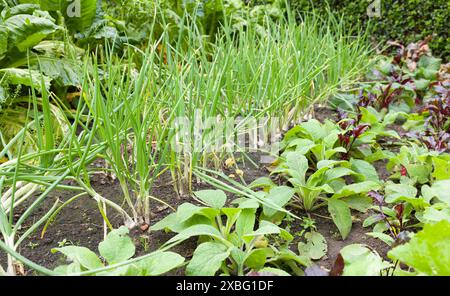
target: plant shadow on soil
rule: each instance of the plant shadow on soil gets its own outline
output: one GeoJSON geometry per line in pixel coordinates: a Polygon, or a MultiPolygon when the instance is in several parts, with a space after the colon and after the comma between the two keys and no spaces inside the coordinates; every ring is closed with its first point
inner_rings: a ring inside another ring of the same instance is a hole
{"type": "MultiPolygon", "coordinates": [[[[51,269],[67,263],[60,253],[51,253],[51,249],[59,247],[62,243],[86,247],[98,254],[98,245],[103,239],[103,219],[99,211],[97,203],[90,197],[86,196],[76,200],[64,208],[48,228],[45,235],[41,238],[42,226],[22,243],[17,251],[25,257],[36,263],[51,269]]],[[[341,239],[337,228],[330,218],[325,218],[328,214],[326,210],[322,209],[317,212],[320,216],[312,215],[318,231],[325,237],[328,247],[328,251],[326,255],[315,263],[326,269],[331,269],[341,249],[347,245],[354,244],[365,244],[378,252],[381,256],[385,257],[389,247],[379,240],[366,236],[367,229],[362,228],[362,222],[369,215],[352,211],[354,221],[351,232],[345,240],[341,239]]],[[[136,246],[136,255],[142,255],[157,249],[165,242],[175,235],[161,231],[151,231],[151,227],[145,231],[137,227],[129,232],[136,246]]],[[[164,174],[155,184],[152,194],[175,208],[185,202],[196,203],[191,197],[179,197],[174,191],[169,174],[164,174]]],[[[119,184],[105,175],[94,175],[91,181],[92,187],[101,195],[119,204],[123,203],[121,190],[119,184]]],[[[40,207],[28,219],[20,233],[22,233],[49,210],[58,198],[63,202],[71,198],[76,193],[60,190],[56,190],[49,195],[40,207]]],[[[268,176],[269,171],[263,166],[256,168],[251,164],[246,164],[241,168],[244,172],[244,179],[248,184],[259,177],[268,176]]],[[[191,258],[197,244],[196,238],[192,238],[171,249],[187,259],[191,258]]],[[[154,202],[152,208],[154,213],[150,225],[155,224],[173,211],[166,206],[154,202]]],[[[122,216],[109,210],[108,217],[112,225],[116,228],[123,225],[122,216]]],[[[386,179],[388,174],[385,168],[385,163],[375,163],[375,166],[381,179],[386,179]]],[[[322,121],[332,114],[326,110],[317,108],[315,117],[322,121]]],[[[292,223],[290,230],[292,234],[302,230],[299,221],[292,223]]],[[[210,185],[193,183],[194,190],[211,189],[210,185]]],[[[184,275],[184,267],[173,271],[168,275],[184,275]]],[[[0,254],[0,265],[5,266],[6,256],[3,250],[0,254]]],[[[26,209],[26,204],[16,209],[16,217],[23,213],[26,209]]],[[[297,236],[291,246],[293,251],[297,252],[296,247],[299,240],[297,236]]],[[[25,275],[35,275],[34,271],[25,268],[25,275]]],[[[260,155],[256,153],[250,157],[257,162],[260,155]]],[[[305,213],[297,213],[301,218],[305,213]]]]}

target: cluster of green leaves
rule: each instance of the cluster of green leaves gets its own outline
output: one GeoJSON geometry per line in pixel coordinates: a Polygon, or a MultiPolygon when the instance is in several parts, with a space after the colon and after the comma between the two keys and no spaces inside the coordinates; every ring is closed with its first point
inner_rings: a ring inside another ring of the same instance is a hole
{"type": "Polygon", "coordinates": [[[441,276],[446,276],[450,275],[450,221],[445,220],[435,223],[426,224],[422,230],[412,236],[407,243],[396,247],[389,251],[388,255],[391,259],[400,261],[408,267],[407,271],[402,269],[395,272],[401,275],[418,275],[441,276]]]}
{"type": "Polygon", "coordinates": [[[387,165],[387,169],[392,172],[391,179],[398,179],[403,175],[413,179],[414,183],[423,184],[436,181],[450,179],[450,155],[447,153],[439,153],[435,151],[429,151],[427,148],[419,146],[415,143],[411,143],[410,146],[401,146],[399,152],[390,157],[387,165]]]}
{"type": "Polygon", "coordinates": [[[340,108],[347,109],[354,109],[360,107],[370,107],[380,112],[395,111],[411,112],[417,105],[433,96],[436,93],[435,88],[440,82],[446,80],[445,68],[441,73],[442,60],[431,55],[428,45],[429,38],[406,46],[396,43],[391,44],[398,50],[395,54],[387,56],[382,56],[366,76],[367,82],[359,84],[359,93],[352,93],[339,96],[333,99],[334,105],[340,108]]]}
{"type": "Polygon", "coordinates": [[[333,273],[337,271],[337,275],[364,276],[394,275],[399,276],[412,276],[416,275],[439,276],[446,276],[450,275],[450,252],[449,248],[450,238],[450,221],[442,220],[444,221],[430,223],[426,224],[422,230],[417,233],[409,233],[407,238],[403,242],[396,245],[388,252],[388,256],[394,263],[388,260],[384,259],[374,250],[365,245],[359,244],[348,245],[341,250],[337,260],[333,268],[333,273]]]}
{"type": "Polygon", "coordinates": [[[280,0],[267,1],[263,4],[249,5],[244,0],[214,0],[210,1],[198,0],[191,0],[187,1],[175,0],[142,1],[136,0],[129,1],[119,0],[114,0],[104,3],[103,9],[110,17],[102,22],[114,21],[115,25],[107,27],[110,34],[117,34],[127,36],[129,42],[147,42],[150,35],[155,40],[159,39],[163,34],[167,34],[172,42],[182,40],[184,27],[189,27],[198,31],[200,36],[207,37],[209,41],[214,41],[218,34],[222,30],[224,25],[230,30],[239,31],[251,25],[256,27],[262,35],[265,31],[263,24],[266,18],[276,19],[283,16],[284,1],[280,0]],[[130,8],[124,11],[123,6],[130,8]],[[120,25],[123,21],[127,26],[120,25]]]}
{"type": "MultiPolygon", "coordinates": [[[[262,188],[267,194],[266,198],[270,199],[281,207],[288,205],[297,206],[308,212],[313,211],[322,206],[327,206],[333,220],[344,239],[349,235],[352,225],[351,208],[364,212],[370,205],[370,198],[364,195],[371,190],[376,190],[380,188],[380,182],[377,172],[371,163],[363,159],[353,158],[346,160],[340,159],[339,155],[348,151],[339,144],[339,136],[343,131],[338,125],[328,120],[322,124],[316,120],[312,119],[293,128],[287,132],[281,146],[282,150],[280,158],[275,162],[276,167],[270,174],[283,176],[290,186],[278,186],[268,178],[260,178],[251,183],[249,188],[262,188]],[[273,192],[283,192],[283,195],[274,195],[273,192]]],[[[366,136],[372,138],[373,133],[366,136]]]]}
{"type": "Polygon", "coordinates": [[[225,207],[227,198],[224,192],[220,190],[203,190],[195,193],[195,197],[205,206],[199,206],[189,203],[185,203],[179,206],[176,213],[171,214],[159,222],[152,226],[152,230],[164,230],[178,233],[160,248],[170,248],[192,237],[199,237],[199,244],[194,252],[193,256],[186,268],[186,275],[214,275],[219,272],[226,275],[242,275],[251,271],[268,272],[284,275],[283,267],[287,267],[299,275],[303,271],[298,267],[309,265],[309,257],[297,255],[288,248],[288,244],[293,240],[293,236],[284,229],[266,220],[258,219],[257,210],[259,206],[258,202],[251,200],[239,203],[239,207],[225,207]],[[278,244],[273,243],[273,238],[278,238],[278,244]]]}
{"type": "Polygon", "coordinates": [[[448,3],[446,0],[430,1],[418,1],[414,0],[402,1],[380,1],[380,18],[375,17],[371,18],[367,13],[368,6],[374,1],[365,0],[353,1],[331,0],[287,0],[291,7],[299,12],[310,12],[314,10],[318,13],[326,13],[330,10],[340,15],[344,15],[349,24],[349,29],[359,25],[367,26],[375,39],[381,43],[391,40],[396,40],[406,43],[414,42],[427,36],[434,35],[430,46],[436,55],[448,59],[450,54],[449,39],[447,24],[449,17],[448,3]]]}
{"type": "Polygon", "coordinates": [[[98,246],[98,250],[101,257],[100,259],[97,254],[85,247],[73,246],[65,246],[53,249],[52,252],[57,252],[63,254],[71,264],[59,266],[54,269],[57,274],[66,275],[75,275],[79,274],[83,275],[114,276],[155,276],[163,274],[181,266],[184,262],[184,258],[176,253],[168,251],[158,251],[136,258],[131,259],[135,254],[135,246],[132,240],[128,235],[129,230],[123,226],[118,229],[112,230],[98,246]]]}

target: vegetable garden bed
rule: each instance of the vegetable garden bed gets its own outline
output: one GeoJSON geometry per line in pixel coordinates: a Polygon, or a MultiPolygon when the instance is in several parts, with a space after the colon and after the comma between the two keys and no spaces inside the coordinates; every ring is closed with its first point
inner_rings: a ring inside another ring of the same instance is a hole
{"type": "Polygon", "coordinates": [[[242,1],[197,1],[196,5],[160,0],[128,3],[133,19],[105,1],[83,1],[83,12],[76,23],[67,4],[55,7],[52,1],[25,2],[7,1],[0,5],[0,191],[0,275],[145,275],[304,275],[308,276],[375,275],[450,275],[450,65],[432,54],[428,45],[433,36],[406,46],[390,41],[383,50],[388,55],[375,54],[365,33],[348,30],[343,19],[332,15],[303,14],[294,16],[282,0],[254,6],[242,1]]]}

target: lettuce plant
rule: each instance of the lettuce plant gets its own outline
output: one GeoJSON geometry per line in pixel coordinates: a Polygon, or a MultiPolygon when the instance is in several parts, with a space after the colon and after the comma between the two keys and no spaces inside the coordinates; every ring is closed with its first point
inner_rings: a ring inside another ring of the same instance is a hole
{"type": "Polygon", "coordinates": [[[435,223],[426,224],[423,229],[412,237],[408,243],[396,247],[388,253],[389,258],[399,261],[407,266],[407,270],[397,270],[397,274],[417,275],[446,276],[450,275],[450,222],[445,220],[435,223]]]}
{"type": "Polygon", "coordinates": [[[435,181],[449,179],[450,177],[450,155],[446,153],[439,154],[438,152],[428,150],[413,143],[408,146],[402,146],[399,152],[390,158],[387,164],[387,169],[394,174],[392,174],[391,179],[398,179],[403,176],[411,179],[420,184],[431,183],[435,181]]]}
{"type": "Polygon", "coordinates": [[[339,132],[340,132],[339,127],[335,125],[332,121],[327,120],[323,124],[315,119],[311,119],[296,126],[289,130],[285,135],[281,143],[280,147],[283,152],[281,155],[282,157],[289,153],[294,151],[305,155],[308,159],[314,163],[324,160],[332,159],[337,153],[346,153],[347,151],[344,147],[337,145],[339,132]]]}
{"type": "Polygon", "coordinates": [[[307,158],[299,152],[291,152],[286,155],[286,160],[282,162],[271,174],[280,174],[286,178],[289,184],[291,184],[295,192],[291,204],[301,208],[308,212],[313,211],[319,207],[327,205],[330,213],[343,238],[347,236],[351,228],[352,223],[349,205],[341,198],[348,197],[354,197],[379,187],[378,183],[370,180],[355,183],[347,185],[344,177],[353,177],[356,179],[365,180],[365,177],[349,168],[350,163],[346,161],[324,160],[317,162],[317,170],[315,170],[309,175],[309,164],[307,158]]]}
{"type": "Polygon", "coordinates": [[[182,204],[175,213],[169,215],[151,228],[154,231],[163,229],[178,233],[160,248],[168,249],[192,237],[199,237],[199,244],[196,249],[191,260],[186,267],[186,275],[214,275],[220,272],[227,275],[243,275],[248,271],[258,271],[267,267],[277,268],[286,265],[295,271],[301,272],[298,266],[306,266],[309,262],[309,258],[297,255],[283,245],[277,247],[270,243],[270,238],[274,236],[287,242],[292,241],[293,237],[287,231],[268,221],[263,220],[257,221],[256,211],[259,205],[252,202],[241,204],[239,208],[224,207],[227,199],[225,193],[220,190],[204,190],[195,192],[195,196],[204,206],[199,206],[189,203],[182,204]]]}
{"type": "Polygon", "coordinates": [[[57,252],[63,254],[71,264],[58,266],[54,270],[57,274],[66,275],[94,275],[103,276],[107,275],[122,276],[154,276],[163,274],[184,264],[184,258],[176,253],[168,251],[157,251],[137,258],[131,259],[135,254],[135,246],[132,240],[128,235],[128,229],[123,226],[118,229],[111,231],[106,237],[104,241],[99,244],[98,248],[101,258],[88,248],[76,246],[66,246],[53,249],[52,252],[57,252]]]}

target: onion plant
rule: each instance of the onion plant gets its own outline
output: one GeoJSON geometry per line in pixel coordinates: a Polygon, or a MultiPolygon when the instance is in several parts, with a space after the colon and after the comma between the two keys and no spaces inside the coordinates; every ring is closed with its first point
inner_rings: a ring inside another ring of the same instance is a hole
{"type": "Polygon", "coordinates": [[[161,45],[164,59],[160,58],[158,75],[148,74],[159,87],[159,96],[164,105],[159,108],[174,110],[176,119],[182,119],[183,130],[172,129],[171,140],[181,135],[177,148],[182,147],[181,152],[171,150],[170,166],[177,190],[181,193],[190,192],[192,181],[193,167],[213,165],[218,169],[226,153],[240,151],[235,140],[238,134],[254,131],[260,126],[253,124],[264,118],[278,118],[280,129],[285,128],[302,117],[315,102],[322,102],[339,90],[352,84],[367,65],[369,50],[364,38],[354,38],[343,34],[344,21],[334,18],[331,14],[326,21],[313,16],[305,16],[299,26],[291,17],[275,22],[267,18],[265,26],[254,27],[250,26],[236,33],[227,23],[223,24],[223,34],[214,39],[214,44],[209,43],[199,35],[195,22],[181,22],[178,42],[171,44],[168,34],[162,36],[161,45]],[[222,142],[218,139],[225,133],[216,127],[232,122],[242,117],[242,124],[233,126],[231,142],[222,142]]]}

